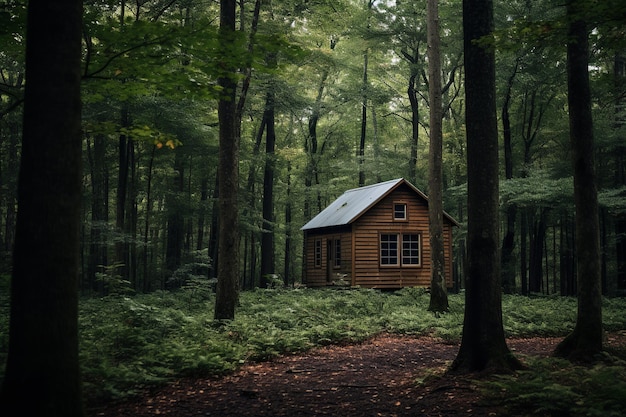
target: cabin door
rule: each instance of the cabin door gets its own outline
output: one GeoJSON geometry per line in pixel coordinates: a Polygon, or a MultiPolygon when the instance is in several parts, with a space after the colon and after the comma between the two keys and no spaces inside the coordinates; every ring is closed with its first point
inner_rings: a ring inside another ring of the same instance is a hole
{"type": "Polygon", "coordinates": [[[333,278],[332,275],[333,274],[334,256],[333,239],[329,239],[328,238],[326,248],[327,246],[326,269],[326,279],[327,283],[331,283],[333,278]]]}

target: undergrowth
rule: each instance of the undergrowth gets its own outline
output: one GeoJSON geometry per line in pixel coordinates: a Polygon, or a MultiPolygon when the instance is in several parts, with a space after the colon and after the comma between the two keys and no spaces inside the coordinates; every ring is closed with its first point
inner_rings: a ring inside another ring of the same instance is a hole
{"type": "Polygon", "coordinates": [[[554,358],[535,359],[531,361],[528,369],[512,375],[502,375],[488,381],[479,383],[484,393],[484,401],[504,406],[508,415],[556,417],[563,416],[618,417],[626,415],[626,363],[622,360],[608,357],[609,361],[602,361],[592,367],[576,366],[566,360],[554,358]]]}
{"type": "MultiPolygon", "coordinates": [[[[449,295],[450,312],[436,316],[427,311],[430,296],[425,290],[409,288],[393,292],[383,292],[365,289],[338,290],[334,289],[273,289],[242,292],[235,320],[217,325],[213,321],[214,295],[206,286],[188,285],[176,291],[163,291],[136,296],[120,295],[80,300],[81,362],[86,400],[91,404],[126,398],[179,377],[217,376],[231,372],[246,362],[267,360],[280,355],[298,353],[317,346],[360,342],[382,332],[440,337],[445,342],[456,343],[460,338],[463,319],[464,299],[462,294],[449,295]]],[[[503,296],[503,313],[507,337],[551,336],[562,337],[574,327],[577,300],[571,298],[503,296]]],[[[603,314],[606,330],[626,329],[626,299],[606,299],[603,314]]],[[[8,302],[0,296],[0,362],[4,366],[8,341],[8,302]]]]}

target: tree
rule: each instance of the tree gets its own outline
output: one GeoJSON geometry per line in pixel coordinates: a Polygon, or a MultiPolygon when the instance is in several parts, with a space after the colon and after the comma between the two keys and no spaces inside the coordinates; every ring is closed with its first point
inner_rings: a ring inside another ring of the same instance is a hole
{"type": "Polygon", "coordinates": [[[570,0],[567,4],[568,34],[567,45],[568,100],[572,161],[574,172],[574,188],[576,235],[578,298],[578,313],[575,328],[556,348],[555,355],[581,360],[590,360],[596,354],[602,351],[602,340],[603,336],[602,319],[601,276],[599,218],[594,152],[593,127],[588,69],[589,61],[589,31],[585,18],[585,6],[581,0],[570,0]]]}
{"type": "Polygon", "coordinates": [[[81,106],[80,89],[82,0],[63,0],[54,2],[30,2],[28,8],[26,67],[27,81],[24,103],[24,124],[20,175],[18,189],[18,212],[13,263],[9,349],[0,410],[4,416],[83,416],[78,351],[78,303],[79,233],[81,213],[81,106]],[[52,26],[49,22],[64,22],[52,26]]]}
{"type": "Polygon", "coordinates": [[[222,70],[218,82],[222,89],[218,105],[219,133],[219,161],[218,170],[219,212],[218,252],[219,262],[218,266],[215,309],[215,320],[234,319],[236,306],[238,299],[239,269],[239,241],[238,218],[238,204],[239,138],[235,131],[236,91],[237,84],[235,76],[236,68],[233,61],[231,48],[235,42],[235,0],[220,0],[220,51],[222,63],[222,70]]]}
{"type": "Polygon", "coordinates": [[[466,115],[468,195],[467,267],[465,281],[466,286],[464,323],[460,349],[451,370],[467,372],[516,368],[520,366],[507,347],[504,335],[501,304],[498,214],[499,206],[498,183],[498,137],[495,98],[495,56],[490,40],[493,30],[493,0],[463,0],[463,20],[466,82],[466,115]]]}
{"type": "Polygon", "coordinates": [[[427,0],[427,7],[428,22],[427,26],[428,48],[428,63],[430,115],[429,179],[429,228],[431,255],[431,291],[429,311],[442,312],[448,310],[448,303],[445,276],[445,263],[443,229],[443,207],[442,196],[443,192],[442,165],[442,102],[439,27],[438,0],[427,0]]]}

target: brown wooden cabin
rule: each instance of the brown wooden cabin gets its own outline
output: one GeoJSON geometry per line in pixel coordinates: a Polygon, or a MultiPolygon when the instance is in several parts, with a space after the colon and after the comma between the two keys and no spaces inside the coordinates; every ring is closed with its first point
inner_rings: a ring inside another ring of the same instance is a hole
{"type": "MultiPolygon", "coordinates": [[[[315,287],[335,285],[349,285],[369,288],[394,289],[405,287],[430,287],[430,256],[428,198],[405,179],[401,178],[347,191],[302,227],[305,241],[305,268],[303,282],[306,286],[315,287]]],[[[452,287],[452,228],[459,224],[444,212],[444,239],[446,266],[445,273],[448,287],[452,287]]]]}

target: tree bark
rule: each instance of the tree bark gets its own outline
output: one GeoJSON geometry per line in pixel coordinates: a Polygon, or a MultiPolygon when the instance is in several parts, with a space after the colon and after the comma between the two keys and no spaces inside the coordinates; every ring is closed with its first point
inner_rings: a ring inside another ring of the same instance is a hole
{"type": "Polygon", "coordinates": [[[495,54],[492,47],[479,45],[476,41],[491,37],[494,25],[492,0],[463,0],[463,20],[466,80],[466,104],[468,188],[468,262],[466,274],[465,312],[462,339],[460,349],[452,367],[453,371],[466,372],[520,368],[519,362],[514,358],[506,345],[502,320],[498,220],[499,205],[498,186],[498,137],[495,98],[495,54]]]}
{"type": "Polygon", "coordinates": [[[429,199],[428,203],[429,213],[429,227],[431,258],[431,290],[428,311],[443,312],[449,309],[445,276],[445,264],[443,226],[443,208],[442,137],[442,98],[440,52],[439,18],[438,13],[438,0],[427,0],[427,15],[428,61],[430,116],[429,176],[429,199]]]}
{"type": "Polygon", "coordinates": [[[239,249],[238,204],[239,138],[236,134],[236,89],[237,85],[235,79],[236,67],[231,49],[234,45],[235,23],[235,0],[220,0],[220,54],[222,73],[217,81],[222,89],[222,95],[219,100],[218,107],[219,129],[219,156],[218,173],[219,203],[219,226],[218,249],[219,256],[218,279],[216,290],[215,315],[216,320],[232,320],[235,316],[235,308],[238,301],[239,269],[239,249]]]}
{"type": "Polygon", "coordinates": [[[590,360],[603,349],[600,248],[599,225],[599,216],[594,159],[594,150],[593,127],[588,69],[589,53],[588,29],[584,18],[582,1],[572,0],[567,3],[567,14],[569,21],[567,52],[568,96],[570,135],[574,176],[574,188],[576,235],[578,297],[578,313],[575,328],[556,348],[555,354],[573,360],[590,360]]]}
{"type": "MultiPolygon", "coordinates": [[[[260,286],[267,289],[269,275],[275,274],[274,235],[274,191],[275,143],[276,139],[275,130],[275,100],[273,86],[270,85],[269,90],[266,94],[266,106],[264,114],[266,135],[266,145],[264,175],[263,188],[263,201],[262,205],[263,225],[261,240],[261,273],[260,286]]],[[[275,57],[269,60],[275,64],[275,57]]]]}
{"type": "Polygon", "coordinates": [[[66,417],[83,416],[78,349],[78,305],[79,237],[81,213],[81,168],[82,154],[80,89],[82,2],[78,0],[60,0],[55,2],[31,1],[28,6],[26,65],[28,83],[25,91],[22,151],[18,190],[18,209],[11,291],[11,309],[8,357],[1,398],[0,413],[4,416],[66,417]]]}

